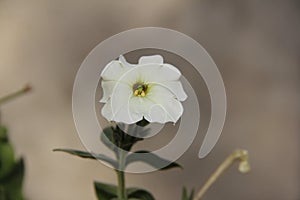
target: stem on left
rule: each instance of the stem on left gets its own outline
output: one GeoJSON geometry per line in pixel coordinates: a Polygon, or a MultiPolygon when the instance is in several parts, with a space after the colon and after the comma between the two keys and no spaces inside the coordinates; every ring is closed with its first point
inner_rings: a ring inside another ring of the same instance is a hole
{"type": "Polygon", "coordinates": [[[119,150],[118,153],[119,170],[118,168],[116,171],[118,179],[118,187],[117,191],[118,197],[119,200],[127,200],[126,188],[125,183],[125,175],[124,171],[125,163],[125,158],[126,154],[123,150],[119,150]]]}

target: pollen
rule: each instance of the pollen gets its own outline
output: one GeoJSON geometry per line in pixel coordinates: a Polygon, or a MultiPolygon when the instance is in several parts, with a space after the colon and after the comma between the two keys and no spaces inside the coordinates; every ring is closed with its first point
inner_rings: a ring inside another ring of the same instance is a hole
{"type": "Polygon", "coordinates": [[[134,93],[135,96],[138,96],[139,95],[139,91],[137,90],[135,90],[134,93]]]}
{"type": "Polygon", "coordinates": [[[148,85],[143,83],[137,83],[133,85],[133,92],[134,96],[141,97],[145,97],[147,93],[148,87],[148,85]]]}

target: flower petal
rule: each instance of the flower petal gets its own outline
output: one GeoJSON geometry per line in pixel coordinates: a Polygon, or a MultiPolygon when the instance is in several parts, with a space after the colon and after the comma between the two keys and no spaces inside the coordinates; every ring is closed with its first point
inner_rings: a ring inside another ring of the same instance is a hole
{"type": "Polygon", "coordinates": [[[115,61],[117,60],[112,61],[106,65],[101,74],[101,76],[103,79],[104,80],[113,80],[117,81],[122,75],[132,68],[132,66],[131,65],[127,65],[124,61],[126,59],[122,59],[121,57],[119,58],[123,61],[115,61]]]}
{"type": "Polygon", "coordinates": [[[156,83],[162,86],[167,88],[168,89],[176,96],[177,100],[182,101],[186,100],[187,96],[180,81],[164,81],[166,82],[156,83]]]}
{"type": "Polygon", "coordinates": [[[102,103],[106,103],[111,96],[114,88],[116,84],[116,81],[107,81],[103,80],[101,83],[101,85],[103,89],[103,96],[100,101],[102,103]]]}
{"type": "Polygon", "coordinates": [[[154,104],[146,115],[144,116],[146,120],[150,122],[151,123],[157,122],[158,123],[165,123],[173,120],[170,120],[167,114],[167,113],[163,107],[164,106],[162,106],[158,104],[154,104]]]}
{"type": "Polygon", "coordinates": [[[133,113],[141,113],[141,118],[146,114],[148,113],[151,108],[154,104],[154,102],[147,98],[142,97],[138,97],[134,96],[130,99],[130,111],[133,113]]]}
{"type": "Polygon", "coordinates": [[[119,122],[123,122],[129,124],[135,123],[135,122],[139,121],[142,117],[142,115],[137,115],[133,113],[131,113],[130,108],[130,100],[133,95],[132,89],[129,85],[124,83],[118,82],[115,86],[111,97],[112,113],[113,117],[112,118],[113,121],[119,122]]]}
{"type": "Polygon", "coordinates": [[[160,122],[158,123],[172,122],[176,123],[182,114],[183,112],[183,107],[182,105],[168,89],[162,86],[158,85],[153,85],[150,90],[146,97],[147,98],[153,102],[154,102],[153,106],[150,109],[147,115],[145,115],[145,119],[149,120],[151,122],[160,122]]]}
{"type": "Polygon", "coordinates": [[[139,62],[138,60],[138,64],[163,64],[163,57],[160,55],[154,55],[152,56],[144,56],[140,57],[139,62]]]}
{"type": "Polygon", "coordinates": [[[122,122],[127,124],[131,124],[141,120],[143,117],[150,122],[166,123],[167,122],[177,122],[183,112],[183,107],[180,101],[184,101],[187,97],[179,80],[181,73],[177,68],[169,64],[163,64],[163,57],[159,55],[152,56],[144,56],[139,59],[139,64],[136,65],[128,63],[123,56],[120,56],[119,60],[110,62],[104,69],[101,75],[102,79],[103,97],[99,102],[106,103],[101,111],[103,116],[110,121],[122,122]],[[138,97],[133,95],[133,85],[140,82],[148,84],[149,88],[145,97],[138,97]]]}
{"type": "Polygon", "coordinates": [[[111,100],[108,100],[104,105],[101,111],[102,116],[106,118],[108,121],[112,121],[113,119],[112,109],[111,100]]]}
{"type": "Polygon", "coordinates": [[[145,65],[140,65],[136,67],[135,66],[135,70],[139,71],[139,73],[141,77],[145,82],[152,83],[158,83],[168,81],[176,81],[180,79],[181,74],[179,70],[173,66],[168,64],[143,64],[145,65]]]}
{"type": "Polygon", "coordinates": [[[124,65],[131,67],[135,67],[137,65],[135,64],[128,63],[123,55],[120,55],[119,57],[119,61],[124,65]]]}

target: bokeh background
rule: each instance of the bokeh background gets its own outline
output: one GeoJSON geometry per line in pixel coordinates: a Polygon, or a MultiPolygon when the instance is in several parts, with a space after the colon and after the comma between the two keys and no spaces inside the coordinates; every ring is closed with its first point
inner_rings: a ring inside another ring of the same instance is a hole
{"type": "MultiPolygon", "coordinates": [[[[93,179],[112,183],[116,182],[113,170],[97,162],[89,161],[59,153],[53,153],[52,148],[65,147],[84,149],[76,133],[72,117],[71,104],[72,87],[76,72],[86,55],[100,42],[112,35],[131,28],[149,26],[165,27],[180,31],[194,38],[205,47],[217,64],[224,80],[228,98],[228,113],[223,135],[212,153],[206,159],[198,160],[197,155],[203,136],[200,134],[191,147],[178,161],[184,166],[185,170],[174,169],[167,172],[157,172],[137,175],[127,174],[128,185],[144,187],[152,191],[158,200],[180,199],[182,185],[198,189],[209,175],[224,158],[235,149],[239,147],[248,149],[251,156],[252,172],[247,175],[240,175],[234,166],[209,190],[204,199],[211,200],[223,199],[266,200],[270,199],[300,200],[299,126],[300,104],[300,0],[187,0],[183,1],[167,0],[153,1],[113,0],[0,0],[0,91],[3,95],[20,87],[27,82],[35,88],[32,93],[2,107],[2,122],[10,128],[10,137],[19,155],[24,155],[26,163],[25,195],[32,200],[96,199],[93,188],[93,179]]],[[[209,104],[204,103],[202,116],[209,116],[209,104]]]]}

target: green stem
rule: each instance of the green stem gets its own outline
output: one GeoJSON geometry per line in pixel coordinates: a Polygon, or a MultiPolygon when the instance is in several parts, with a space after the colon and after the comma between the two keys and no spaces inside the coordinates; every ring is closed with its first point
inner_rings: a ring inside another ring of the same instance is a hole
{"type": "Polygon", "coordinates": [[[31,87],[28,85],[19,90],[6,96],[0,98],[0,105],[17,97],[31,90],[31,87]]]}
{"type": "Polygon", "coordinates": [[[118,199],[121,200],[127,200],[127,197],[125,183],[125,173],[124,175],[125,158],[126,154],[125,153],[123,150],[120,150],[118,154],[119,168],[116,172],[117,172],[118,182],[118,191],[117,189],[118,199]]]}

